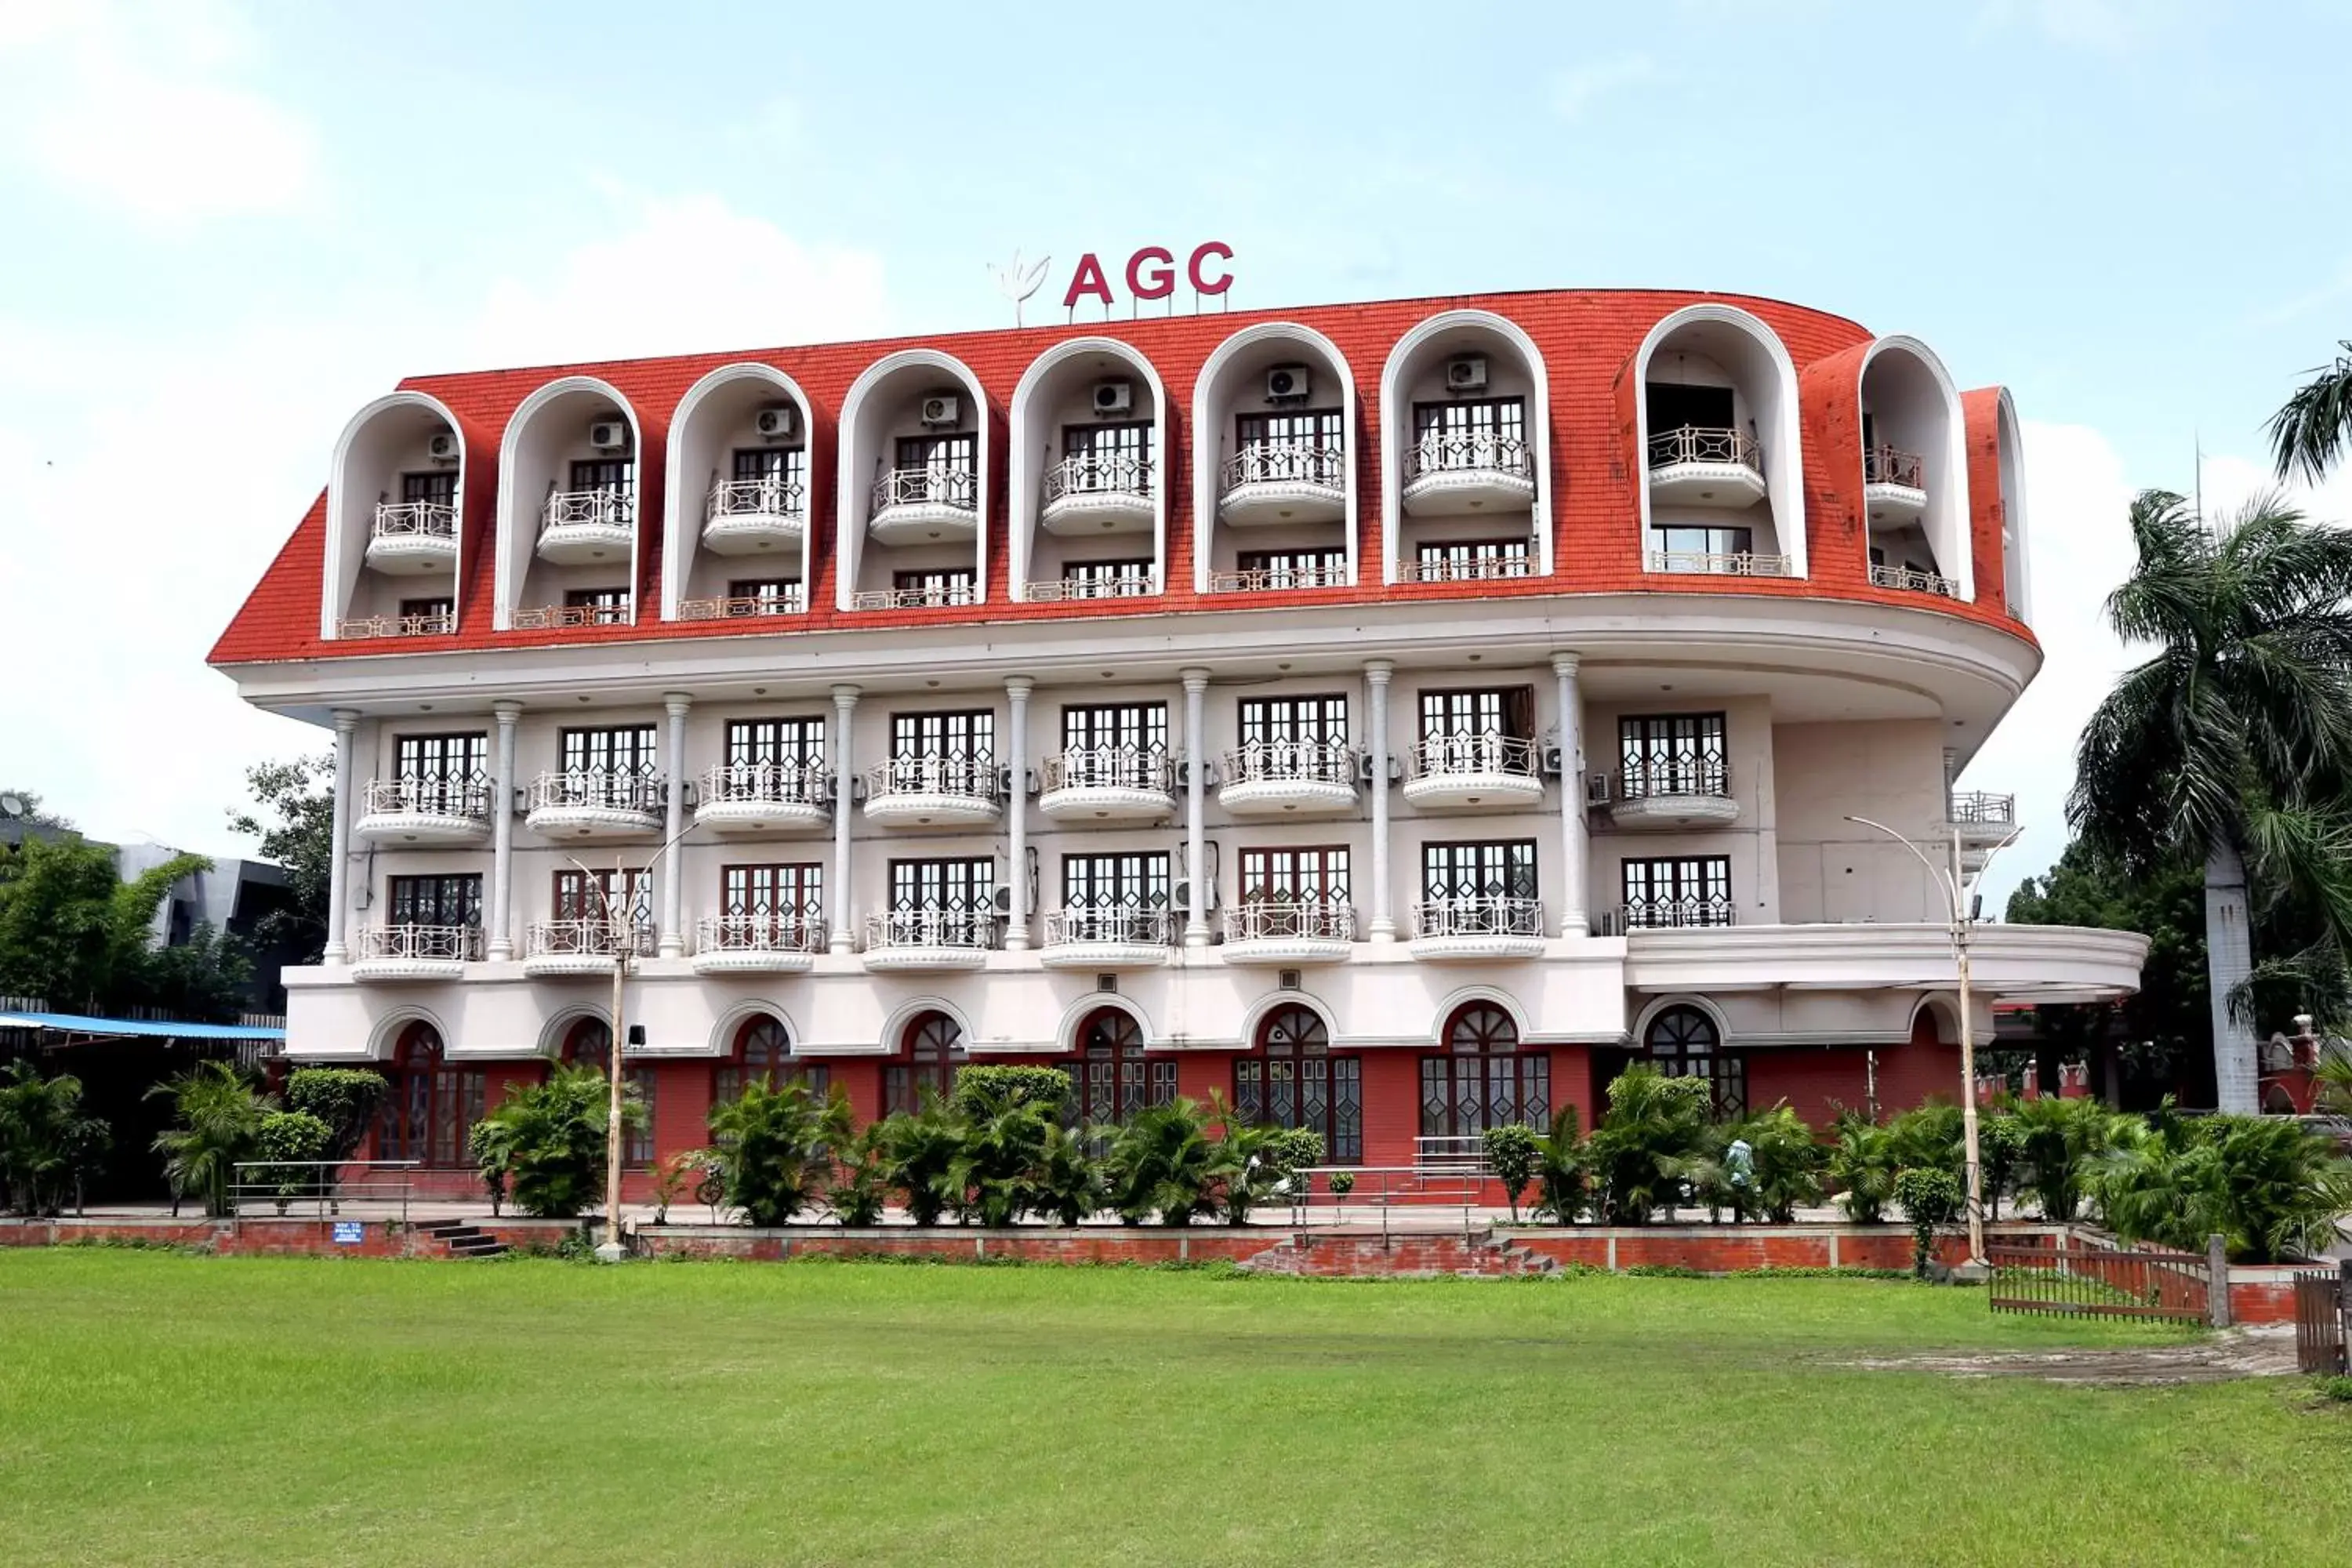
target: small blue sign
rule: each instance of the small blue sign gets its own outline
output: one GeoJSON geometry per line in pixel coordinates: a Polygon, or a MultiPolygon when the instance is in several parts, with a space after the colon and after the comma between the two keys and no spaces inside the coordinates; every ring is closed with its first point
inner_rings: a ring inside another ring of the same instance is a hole
{"type": "Polygon", "coordinates": [[[332,1229],[332,1240],[335,1245],[360,1245],[363,1238],[363,1224],[358,1221],[339,1220],[334,1223],[332,1229]]]}

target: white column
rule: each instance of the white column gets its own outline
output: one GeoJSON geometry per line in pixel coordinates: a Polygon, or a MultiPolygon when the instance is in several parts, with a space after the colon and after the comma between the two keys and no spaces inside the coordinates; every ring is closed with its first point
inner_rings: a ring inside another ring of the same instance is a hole
{"type": "Polygon", "coordinates": [[[1010,889],[1009,910],[1004,943],[1006,951],[1024,951],[1029,945],[1026,791],[1028,700],[1034,683],[1029,677],[1012,677],[1006,682],[1009,702],[1007,763],[1010,778],[1008,810],[1009,857],[1011,864],[1003,885],[1010,889]]]}
{"type": "Polygon", "coordinates": [[[1205,947],[1210,942],[1207,916],[1209,890],[1205,842],[1205,797],[1206,759],[1203,711],[1209,673],[1205,668],[1191,668],[1181,671],[1185,693],[1185,731],[1187,833],[1187,878],[1190,894],[1184,939],[1187,947],[1205,947]]]}
{"type": "Polygon", "coordinates": [[[493,962],[510,962],[514,956],[511,909],[513,820],[515,805],[516,735],[521,703],[509,700],[493,704],[496,730],[491,808],[493,844],[487,957],[493,962]]]}
{"type": "Polygon", "coordinates": [[[1587,819],[1582,785],[1580,688],[1578,679],[1580,656],[1564,652],[1553,655],[1559,711],[1559,734],[1562,761],[1560,782],[1562,821],[1562,906],[1559,932],[1569,939],[1590,934],[1587,904],[1589,890],[1587,819]]]}
{"type": "Polygon", "coordinates": [[[685,952],[682,928],[683,877],[677,841],[686,828],[684,810],[686,782],[686,725],[692,700],[686,693],[665,693],[665,706],[668,720],[665,758],[667,772],[665,848],[668,857],[661,870],[662,923],[657,950],[662,957],[677,957],[685,952]]]}
{"type": "Polygon", "coordinates": [[[333,802],[331,817],[330,884],[326,934],[320,963],[338,966],[349,961],[346,931],[350,898],[348,883],[353,784],[355,731],[360,716],[356,710],[339,709],[334,710],[333,802]]]}
{"type": "Polygon", "coordinates": [[[854,948],[853,912],[849,898],[851,850],[851,815],[853,810],[855,774],[851,740],[853,717],[860,689],[852,685],[837,685],[832,689],[835,710],[835,731],[830,745],[836,786],[834,860],[827,899],[830,950],[836,953],[847,953],[854,948]]]}
{"type": "Polygon", "coordinates": [[[1396,933],[1391,882],[1389,688],[1394,667],[1391,660],[1370,660],[1365,667],[1368,692],[1368,726],[1371,781],[1371,862],[1370,941],[1380,943],[1393,942],[1396,933]]]}

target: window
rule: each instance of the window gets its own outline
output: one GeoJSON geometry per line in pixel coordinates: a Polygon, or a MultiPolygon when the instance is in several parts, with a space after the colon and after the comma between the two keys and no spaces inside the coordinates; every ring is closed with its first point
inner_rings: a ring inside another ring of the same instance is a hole
{"type": "MultiPolygon", "coordinates": [[[[635,1090],[642,1110],[642,1119],[625,1129],[621,1157],[625,1165],[642,1168],[652,1165],[655,1159],[655,1125],[656,1111],[656,1078],[652,1068],[646,1067],[625,1068],[625,1086],[635,1090]]],[[[567,1065],[593,1067],[609,1072],[612,1036],[609,1025],[602,1018],[587,1017],[576,1022],[565,1036],[561,1058],[567,1065]]]]}
{"type": "Polygon", "coordinates": [[[1236,1117],[1244,1122],[1311,1130],[1323,1135],[1328,1161],[1346,1165],[1362,1160],[1362,1090],[1360,1058],[1329,1055],[1328,1029],[1320,1015],[1307,1006],[1293,1005],[1276,1008],[1258,1028],[1254,1055],[1235,1058],[1234,1106],[1236,1117]]]}
{"type": "Polygon", "coordinates": [[[434,735],[403,735],[395,740],[395,776],[403,781],[478,784],[487,782],[487,737],[480,733],[434,735]]]}
{"type": "Polygon", "coordinates": [[[1529,841],[1426,842],[1423,847],[1423,897],[1431,901],[1500,899],[1532,900],[1537,897],[1536,843],[1529,841]]]}
{"type": "Polygon", "coordinates": [[[1341,847],[1244,848],[1241,863],[1241,882],[1244,902],[1346,902],[1349,897],[1348,848],[1341,847]]]}
{"type": "Polygon", "coordinates": [[[1533,688],[1518,687],[1500,689],[1423,690],[1419,695],[1420,736],[1424,742],[1459,739],[1496,737],[1531,741],[1535,731],[1533,688]]]}
{"type": "Polygon", "coordinates": [[[975,602],[976,577],[972,568],[948,568],[940,569],[898,571],[893,573],[893,588],[902,601],[928,607],[971,605],[975,602]]]}
{"type": "Polygon", "coordinates": [[[441,1037],[431,1025],[419,1021],[406,1026],[395,1047],[377,1119],[376,1158],[457,1169],[470,1164],[469,1141],[471,1127],[485,1115],[485,1079],[481,1069],[450,1066],[445,1061],[441,1037]]]}
{"type": "Polygon", "coordinates": [[[439,471],[404,473],[401,477],[402,500],[404,503],[433,505],[454,508],[457,498],[457,473],[451,469],[439,471]]]}
{"type": "Polygon", "coordinates": [[[1416,545],[1417,574],[1424,580],[1454,580],[1522,577],[1530,573],[1528,542],[1523,538],[1513,539],[1424,542],[1416,545]]]}
{"type": "Polygon", "coordinates": [[[620,492],[629,485],[633,470],[632,461],[625,457],[575,460],[570,463],[570,489],[575,492],[597,491],[620,492]]]}
{"type": "Polygon", "coordinates": [[[457,927],[478,928],[481,922],[482,879],[478,873],[390,877],[388,880],[389,923],[394,926],[457,927]]]}
{"type": "Polygon", "coordinates": [[[1415,405],[1413,412],[1415,447],[1413,455],[1420,470],[1463,468],[1518,468],[1525,464],[1525,408],[1522,397],[1453,400],[1443,403],[1415,405]]]}
{"type": "Polygon", "coordinates": [[[1652,528],[1653,550],[1665,553],[1669,558],[1659,565],[1662,571],[1709,571],[1708,562],[1687,558],[1748,555],[1753,552],[1753,531],[1745,528],[1675,525],[1652,528]]]}
{"type": "Polygon", "coordinates": [[[1241,574],[1264,574],[1258,585],[1267,589],[1339,585],[1344,580],[1348,567],[1344,547],[1243,551],[1236,552],[1236,568],[1241,574]]]}
{"type": "Polygon", "coordinates": [[[1063,436],[1065,458],[1083,460],[1068,482],[1070,489],[1150,494],[1151,479],[1149,420],[1065,426],[1063,436]]]}
{"type": "Polygon", "coordinates": [[[933,758],[984,763],[993,763],[993,710],[972,710],[895,714],[891,721],[893,761],[933,758]]]}
{"type": "Polygon", "coordinates": [[[730,721],[726,731],[726,761],[730,766],[772,764],[822,764],[824,759],[825,720],[821,717],[730,721]]]}
{"type": "Polygon", "coordinates": [[[793,1080],[802,1083],[811,1094],[822,1100],[830,1091],[829,1070],[823,1063],[803,1063],[793,1059],[789,1034],[781,1020],[762,1014],[746,1021],[737,1032],[730,1057],[713,1069],[712,1100],[714,1106],[739,1099],[747,1084],[756,1081],[772,1091],[793,1080]]]}
{"type": "Polygon", "coordinates": [[[1628,859],[1621,863],[1625,926],[1629,929],[1728,926],[1734,922],[1727,856],[1628,859]]]}
{"type": "Polygon", "coordinates": [[[583,618],[586,624],[600,625],[625,624],[630,611],[630,594],[625,586],[566,589],[564,595],[564,608],[590,612],[583,618]]]}
{"type": "Polygon", "coordinates": [[[887,1064],[884,1072],[884,1116],[916,1113],[926,1094],[943,1097],[950,1092],[955,1070],[966,1060],[968,1053],[961,1027],[944,1013],[933,1011],[921,1014],[908,1024],[900,1045],[901,1059],[887,1064]]]}
{"type": "Polygon", "coordinates": [[[821,862],[727,866],[722,868],[722,912],[729,917],[776,917],[804,921],[822,921],[824,910],[821,862]]]}
{"type": "Polygon", "coordinates": [[[994,914],[992,859],[985,858],[890,861],[889,869],[892,910],[901,911],[945,911],[962,914],[994,914]]]}
{"type": "Polygon", "coordinates": [[[399,601],[399,616],[402,620],[418,623],[417,634],[446,633],[455,630],[454,598],[447,595],[404,598],[399,601]]]}
{"type": "Polygon", "coordinates": [[[1150,593],[1154,564],[1151,560],[1119,560],[1066,563],[1063,570],[1066,581],[1085,586],[1079,597],[1112,597],[1150,593]]]}
{"type": "Polygon", "coordinates": [[[1237,446],[1244,450],[1319,448],[1336,452],[1344,448],[1343,412],[1338,408],[1264,413],[1244,413],[1236,416],[1237,446]]]}
{"type": "Polygon", "coordinates": [[[1654,382],[1644,387],[1648,430],[1653,437],[1685,427],[1716,430],[1729,430],[1735,424],[1734,390],[1730,387],[1654,382]]]}
{"type": "Polygon", "coordinates": [[[613,908],[626,909],[631,924],[642,931],[653,929],[652,875],[645,869],[583,871],[577,868],[564,868],[554,873],[554,918],[559,921],[579,921],[609,923],[613,908]]]}
{"type": "Polygon", "coordinates": [[[651,724],[621,728],[566,730],[559,737],[562,770],[567,773],[590,771],[647,779],[657,777],[656,727],[651,724]]]}
{"type": "Polygon", "coordinates": [[[1163,702],[1066,707],[1062,710],[1064,751],[1101,750],[1129,752],[1154,759],[1165,759],[1169,742],[1168,706],[1163,702]]]}
{"type": "Polygon", "coordinates": [[[1644,1031],[1643,1045],[1650,1059],[1668,1077],[1702,1079],[1709,1083],[1714,1112],[1718,1120],[1744,1116],[1747,1107],[1744,1058],[1737,1053],[1725,1053],[1713,1018],[1698,1008],[1680,1005],[1662,1011],[1644,1031]]]}
{"type": "Polygon", "coordinates": [[[1164,851],[1065,855],[1063,861],[1063,904],[1066,911],[1108,912],[1166,910],[1170,898],[1170,856],[1164,851]]]}
{"type": "Polygon", "coordinates": [[[783,578],[730,579],[727,592],[730,614],[765,616],[796,612],[803,603],[799,580],[783,578]]]}
{"type": "Polygon", "coordinates": [[[1176,1063],[1172,1058],[1148,1056],[1141,1028],[1130,1015],[1118,1008],[1103,1008],[1091,1015],[1079,1029],[1080,1065],[1078,1100],[1082,1116],[1091,1123],[1108,1125],[1125,1123],[1137,1110],[1171,1102],[1177,1096],[1176,1063]]]}
{"type": "Polygon", "coordinates": [[[801,447],[764,447],[739,448],[732,452],[732,478],[739,482],[774,480],[789,490],[803,486],[806,473],[806,451],[801,447]]]}
{"type": "Polygon", "coordinates": [[[929,434],[898,437],[896,445],[897,467],[903,470],[922,470],[932,474],[971,476],[976,469],[977,438],[976,434],[929,434]]]}
{"type": "Polygon", "coordinates": [[[1621,786],[1624,799],[1640,799],[1661,795],[1724,795],[1727,788],[1726,755],[1726,715],[1717,714],[1631,715],[1620,717],[1621,786]]]}
{"type": "Polygon", "coordinates": [[[1508,1013],[1493,1003],[1473,1003],[1459,1009],[1448,1021],[1445,1037],[1446,1054],[1421,1058],[1420,1128],[1423,1138],[1472,1139],[1492,1127],[1517,1124],[1548,1130],[1550,1119],[1549,1056],[1541,1051],[1521,1051],[1517,1026],[1508,1013]]]}
{"type": "Polygon", "coordinates": [[[1240,736],[1244,745],[1308,742],[1344,747],[1348,740],[1347,700],[1344,696],[1318,695],[1311,696],[1244,699],[1238,705],[1240,736]]]}

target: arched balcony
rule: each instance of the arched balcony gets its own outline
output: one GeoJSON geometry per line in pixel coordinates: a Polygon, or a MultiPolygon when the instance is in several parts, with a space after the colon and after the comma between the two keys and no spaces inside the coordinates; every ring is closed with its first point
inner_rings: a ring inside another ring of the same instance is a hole
{"type": "Polygon", "coordinates": [[[2021,435],[2014,404],[2006,387],[1998,389],[1996,422],[2004,584],[2008,612],[2014,620],[2028,622],[2031,609],[2027,521],[2021,435]]]}
{"type": "Polygon", "coordinates": [[[1265,322],[1236,331],[1211,353],[1195,384],[1192,419],[1196,515],[1203,521],[1194,548],[1194,591],[1242,593],[1349,585],[1359,580],[1359,504],[1355,443],[1360,424],[1352,370],[1334,344],[1320,332],[1288,322],[1265,322]]]}
{"type": "Polygon", "coordinates": [[[744,363],[714,369],[688,391],[672,416],[666,472],[662,613],[664,619],[716,619],[796,614],[806,609],[805,586],[813,574],[812,498],[816,492],[814,409],[793,380],[767,365],[744,363]]]}
{"type": "Polygon", "coordinates": [[[494,625],[500,628],[635,624],[644,430],[634,408],[608,383],[574,375],[547,384],[524,400],[509,420],[501,447],[494,625]]]}
{"type": "Polygon", "coordinates": [[[1958,392],[1939,362],[1926,346],[1908,337],[1888,337],[1874,342],[1864,355],[1859,384],[1869,578],[1877,586],[1958,599],[1974,597],[1964,419],[1958,392]]]}
{"type": "Polygon", "coordinates": [[[1730,306],[1699,303],[1672,313],[1652,329],[1633,363],[1637,470],[1641,475],[1641,543],[1648,572],[1801,577],[1806,574],[1797,382],[1792,361],[1772,330],[1751,313],[1730,306]]]}
{"type": "Polygon", "coordinates": [[[991,410],[977,377],[957,360],[931,350],[909,350],[889,356],[863,373],[845,395],[840,412],[842,468],[837,479],[837,607],[846,610],[979,604],[984,600],[992,448],[991,410]]]}
{"type": "Polygon", "coordinates": [[[467,431],[446,405],[424,393],[403,390],[375,400],[353,416],[337,442],[330,474],[320,632],[326,638],[445,635],[455,631],[463,546],[469,444],[467,431]]]}
{"type": "Polygon", "coordinates": [[[1490,311],[1456,310],[1430,319],[1407,332],[1391,353],[1382,374],[1381,405],[1386,484],[1383,504],[1386,582],[1454,582],[1550,574],[1549,379],[1538,350],[1522,328],[1490,311]]]}
{"type": "Polygon", "coordinates": [[[1167,501],[1165,392],[1157,372],[1139,352],[1111,338],[1087,337],[1064,342],[1043,354],[1025,371],[1012,397],[1009,481],[1013,597],[1030,601],[1133,597],[1158,594],[1164,584],[1167,501]]]}

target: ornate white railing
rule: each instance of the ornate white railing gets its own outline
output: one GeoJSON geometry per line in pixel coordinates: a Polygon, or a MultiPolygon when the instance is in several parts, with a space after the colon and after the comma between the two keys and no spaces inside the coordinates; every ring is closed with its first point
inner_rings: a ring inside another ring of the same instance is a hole
{"type": "Polygon", "coordinates": [[[788,584],[782,594],[682,599],[678,613],[680,620],[699,620],[764,616],[801,613],[805,610],[805,596],[802,584],[788,584]]]}
{"type": "Polygon", "coordinates": [[[1219,783],[1225,784],[1279,781],[1354,784],[1360,773],[1361,752],[1343,743],[1315,740],[1259,740],[1224,752],[1220,762],[1219,783]]]}
{"type": "Polygon", "coordinates": [[[362,795],[362,815],[405,813],[487,820],[491,814],[492,789],[487,782],[476,779],[423,777],[368,781],[362,795]]]}
{"type": "Polygon", "coordinates": [[[698,952],[814,952],[824,951],[828,938],[824,921],[793,912],[713,915],[702,917],[697,924],[696,949],[698,952]]]}
{"type": "Polygon", "coordinates": [[[1024,595],[1029,602],[1056,602],[1120,598],[1154,595],[1160,591],[1157,577],[1150,574],[1140,577],[1110,577],[1066,578],[1030,582],[1025,585],[1024,595]]]}
{"type": "Polygon", "coordinates": [[[1713,574],[1749,577],[1787,577],[1793,574],[1792,558],[1789,555],[1749,552],[1718,553],[1693,552],[1652,551],[1647,553],[1646,571],[1655,574],[1713,574]]]}
{"type": "Polygon", "coordinates": [[[1343,900],[1247,898],[1224,912],[1224,933],[1227,941],[1290,940],[1353,941],[1355,933],[1355,910],[1343,900]]]}
{"type": "Polygon", "coordinates": [[[995,945],[997,919],[992,908],[956,909],[935,908],[898,910],[866,917],[864,925],[866,949],[921,948],[990,949],[995,945]]]}
{"type": "Polygon", "coordinates": [[[1728,896],[1711,897],[1693,895],[1627,901],[1617,910],[1620,931],[1727,927],[1735,924],[1735,907],[1728,896]]]}
{"type": "Polygon", "coordinates": [[[516,610],[512,624],[516,629],[542,629],[627,624],[630,607],[625,604],[614,605],[574,605],[527,606],[516,610]]]}
{"type": "Polygon", "coordinates": [[[1475,936],[1540,937],[1546,934],[1540,900],[1533,899],[1480,895],[1423,900],[1414,905],[1413,922],[1415,937],[1475,936]]]}
{"type": "Polygon", "coordinates": [[[374,510],[371,537],[381,539],[401,537],[455,538],[458,513],[453,505],[426,501],[398,502],[378,502],[374,510]]]}
{"type": "Polygon", "coordinates": [[[767,763],[720,763],[709,768],[701,777],[698,799],[704,805],[734,802],[770,805],[829,805],[835,797],[834,775],[823,763],[814,761],[784,761],[767,763]]]}
{"type": "Polygon", "coordinates": [[[1078,906],[1048,912],[1044,920],[1044,945],[1053,947],[1081,943],[1106,943],[1165,946],[1174,941],[1180,928],[1180,920],[1166,909],[1144,909],[1117,905],[1100,907],[1078,906]]]}
{"type": "Polygon", "coordinates": [[[611,487],[576,491],[551,491],[543,504],[541,532],[564,526],[593,526],[627,527],[633,517],[634,500],[625,491],[611,487]]]}
{"type": "Polygon", "coordinates": [[[714,482],[707,498],[706,521],[735,517],[801,518],[806,514],[806,492],[803,483],[771,477],[714,482]]]}
{"type": "Polygon", "coordinates": [[[1492,733],[1465,733],[1422,739],[1406,752],[1413,777],[1506,774],[1538,776],[1540,752],[1533,740],[1492,733]]]}
{"type": "Polygon", "coordinates": [[[1726,797],[1729,795],[1727,763],[1718,758],[1695,757],[1655,760],[1624,769],[1615,779],[1615,799],[1630,801],[1666,796],[1697,796],[1726,797]]]}
{"type": "Polygon", "coordinates": [[[939,505],[962,510],[976,510],[977,477],[971,469],[958,468],[919,467],[887,470],[877,479],[871,489],[871,509],[877,514],[888,508],[902,505],[939,505]]]}
{"type": "Polygon", "coordinates": [[[1047,791],[1067,788],[1118,788],[1169,793],[1173,787],[1173,763],[1165,750],[1118,745],[1100,745],[1092,747],[1073,747],[1045,758],[1041,764],[1042,787],[1047,791]]]}
{"type": "Polygon", "coordinates": [[[998,800],[1002,783],[999,770],[992,759],[942,756],[898,758],[868,769],[865,775],[867,800],[910,795],[941,795],[985,801],[998,800]]]}
{"type": "Polygon", "coordinates": [[[1526,555],[1416,561],[1407,568],[1407,580],[1421,583],[1456,582],[1525,578],[1534,574],[1535,563],[1526,555]]]}
{"type": "Polygon", "coordinates": [[[2015,795],[1999,795],[1983,792],[1955,793],[1950,798],[1948,820],[1953,823],[2011,827],[2015,822],[2015,795]]]}
{"type": "Polygon", "coordinates": [[[362,929],[357,957],[361,960],[410,960],[452,962],[481,962],[484,955],[484,933],[478,925],[456,925],[393,924],[362,929]]]}
{"type": "Polygon", "coordinates": [[[1648,464],[1654,469],[1685,464],[1733,465],[1748,468],[1759,476],[1764,473],[1763,449],[1755,438],[1737,430],[1686,426],[1652,435],[1648,444],[1648,464]]]}
{"type": "Polygon", "coordinates": [[[544,808],[585,807],[619,810],[657,815],[665,809],[667,784],[663,778],[630,771],[590,767],[541,773],[527,788],[527,809],[534,812],[544,808]]]}
{"type": "Polygon", "coordinates": [[[575,955],[608,957],[624,949],[633,957],[650,958],[657,952],[657,931],[648,921],[633,921],[616,933],[614,922],[602,919],[571,919],[530,922],[526,929],[525,957],[575,955]]]}
{"type": "Polygon", "coordinates": [[[867,610],[971,605],[979,602],[976,584],[961,584],[944,586],[895,588],[855,592],[852,596],[852,610],[867,610]]]}
{"type": "Polygon", "coordinates": [[[1956,580],[1937,574],[1910,568],[1874,564],[1870,567],[1869,578],[1872,585],[1890,589],[1922,593],[1947,597],[1957,597],[1958,589],[1956,580]]]}
{"type": "Polygon", "coordinates": [[[1448,432],[1433,430],[1423,435],[1406,450],[1404,477],[1407,482],[1424,475],[1440,472],[1488,471],[1523,478],[1533,478],[1533,466],[1528,446],[1523,438],[1482,431],[1448,432]]]}
{"type": "Polygon", "coordinates": [[[1864,455],[1864,477],[1866,484],[1889,484],[1913,489],[1924,489],[1924,462],[1919,455],[1884,446],[1866,448],[1864,455]]]}
{"type": "Polygon", "coordinates": [[[340,618],[337,623],[337,637],[341,638],[387,637],[450,635],[456,631],[456,616],[449,611],[430,614],[340,618]]]}
{"type": "Polygon", "coordinates": [[[1042,500],[1048,504],[1070,494],[1119,494],[1148,496],[1151,493],[1152,465],[1150,458],[1137,454],[1110,454],[1066,457],[1045,475],[1042,500]]]}
{"type": "Polygon", "coordinates": [[[1258,592],[1347,586],[1349,574],[1344,562],[1328,566],[1308,566],[1250,569],[1210,574],[1210,592],[1258,592]]]}
{"type": "Polygon", "coordinates": [[[1275,440],[1247,444],[1223,461],[1220,472],[1222,491],[1227,492],[1244,486],[1259,483],[1300,484],[1339,490],[1346,487],[1347,459],[1344,448],[1297,441],[1275,440]]]}

